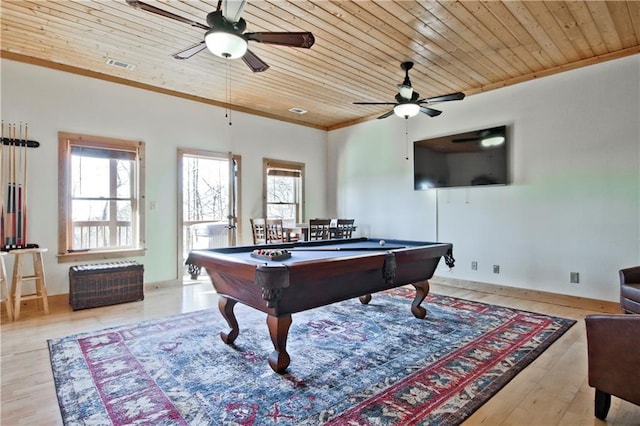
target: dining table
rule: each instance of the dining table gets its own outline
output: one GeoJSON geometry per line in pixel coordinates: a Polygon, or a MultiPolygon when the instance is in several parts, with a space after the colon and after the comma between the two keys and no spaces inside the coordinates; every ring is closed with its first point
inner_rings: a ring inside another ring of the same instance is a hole
{"type": "MultiPolygon", "coordinates": [[[[304,241],[309,241],[309,223],[296,223],[295,226],[290,225],[288,226],[283,226],[283,231],[287,242],[304,241]]],[[[337,219],[332,219],[332,221],[329,230],[329,239],[334,239],[337,231],[337,219]]],[[[353,228],[354,232],[357,228],[354,224],[353,228]]]]}

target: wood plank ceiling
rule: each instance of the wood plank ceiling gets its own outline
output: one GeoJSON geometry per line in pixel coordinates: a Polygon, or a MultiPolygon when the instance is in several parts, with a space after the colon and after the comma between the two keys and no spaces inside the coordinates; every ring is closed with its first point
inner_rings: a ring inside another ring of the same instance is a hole
{"type": "MultiPolygon", "coordinates": [[[[127,6],[125,0],[3,0],[1,6],[1,53],[4,58],[46,66],[195,99],[217,105],[322,129],[333,129],[372,119],[389,110],[388,106],[352,105],[354,101],[392,101],[404,76],[399,64],[404,61],[416,62],[410,73],[412,85],[423,98],[460,91],[468,95],[591,64],[640,52],[640,1],[370,1],[250,0],[242,15],[247,22],[247,31],[311,31],[317,41],[311,49],[297,49],[250,42],[250,49],[271,66],[266,72],[252,73],[240,59],[228,61],[214,56],[206,50],[187,60],[175,60],[170,55],[202,40],[203,30],[127,6]],[[105,64],[109,58],[136,66],[129,71],[105,64]],[[299,115],[288,111],[299,107],[309,112],[299,115]]],[[[206,15],[217,7],[217,0],[144,0],[149,4],[204,24],[206,15]]],[[[436,107],[446,112],[446,103],[436,107]]],[[[420,115],[421,120],[438,119],[420,115]]]]}

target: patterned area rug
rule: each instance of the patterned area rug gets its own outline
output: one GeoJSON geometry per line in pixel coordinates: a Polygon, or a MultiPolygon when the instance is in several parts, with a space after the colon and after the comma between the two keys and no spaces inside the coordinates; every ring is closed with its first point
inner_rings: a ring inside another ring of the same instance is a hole
{"type": "Polygon", "coordinates": [[[409,310],[414,291],[401,288],[375,295],[369,305],[362,305],[355,299],[293,315],[287,348],[292,363],[284,376],[274,373],[267,364],[267,357],[273,350],[265,322],[265,314],[238,304],[236,310],[241,332],[234,346],[224,345],[218,333],[229,329],[216,308],[48,341],[61,414],[66,425],[120,425],[142,424],[165,425],[345,425],[389,425],[394,424],[453,425],[461,423],[573,325],[575,321],[431,294],[423,303],[429,312],[424,320],[415,319],[409,310]]]}

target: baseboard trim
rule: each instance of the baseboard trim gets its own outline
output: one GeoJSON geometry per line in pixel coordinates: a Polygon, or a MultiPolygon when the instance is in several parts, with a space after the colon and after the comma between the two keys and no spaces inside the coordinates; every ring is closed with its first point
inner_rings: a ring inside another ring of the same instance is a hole
{"type": "MultiPolygon", "coordinates": [[[[173,280],[168,280],[144,284],[144,291],[146,292],[180,286],[178,280],[172,279],[173,280]]],[[[62,306],[69,305],[69,294],[67,293],[48,295],[47,299],[50,306],[58,307],[62,306]]],[[[21,307],[21,311],[26,312],[36,311],[42,309],[38,300],[27,300],[22,302],[21,307]]]]}
{"type": "MultiPolygon", "coordinates": [[[[499,285],[480,282],[434,276],[429,282],[450,287],[515,298],[538,302],[546,303],[604,313],[622,313],[619,303],[568,295],[499,285]]],[[[145,291],[151,291],[179,286],[178,280],[169,280],[144,284],[145,291]]],[[[48,300],[50,305],[59,306],[68,305],[69,297],[68,293],[49,295],[48,300]]],[[[26,311],[37,310],[37,301],[25,301],[21,307],[26,311]]]]}
{"type": "Polygon", "coordinates": [[[431,283],[485,293],[528,300],[538,302],[546,303],[598,312],[609,313],[622,313],[619,302],[614,302],[581,297],[514,287],[505,286],[480,282],[434,276],[430,281],[431,283]]]}
{"type": "Polygon", "coordinates": [[[144,285],[145,291],[150,291],[158,289],[162,289],[180,286],[179,280],[175,279],[170,279],[172,280],[167,280],[156,282],[151,283],[147,283],[144,285]]]}

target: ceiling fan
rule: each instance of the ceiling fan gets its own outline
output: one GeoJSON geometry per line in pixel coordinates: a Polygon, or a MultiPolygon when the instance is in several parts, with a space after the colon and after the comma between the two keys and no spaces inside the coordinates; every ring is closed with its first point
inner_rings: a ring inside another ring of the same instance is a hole
{"type": "Polygon", "coordinates": [[[394,113],[398,116],[407,119],[416,115],[421,112],[432,117],[440,115],[441,111],[425,106],[425,104],[448,101],[461,100],[465,97],[464,93],[459,92],[427,98],[419,99],[421,95],[413,90],[408,74],[409,70],[413,68],[414,62],[402,62],[401,69],[405,71],[405,78],[402,84],[398,84],[398,92],[395,96],[396,102],[354,102],[354,104],[363,105],[394,105],[392,110],[378,117],[378,119],[386,118],[394,113]]]}
{"type": "Polygon", "coordinates": [[[310,48],[315,42],[314,35],[310,32],[244,32],[246,28],[246,22],[243,18],[239,17],[247,1],[233,2],[226,0],[223,8],[223,0],[219,0],[215,11],[208,14],[206,18],[207,26],[138,0],[125,0],[130,6],[171,19],[205,30],[204,40],[172,55],[175,59],[187,59],[207,48],[214,54],[220,57],[228,59],[241,58],[253,72],[260,72],[265,71],[270,67],[248,48],[248,42],[253,41],[268,44],[301,48],[310,48]],[[227,3],[235,3],[236,9],[232,5],[227,8],[227,3]]]}

